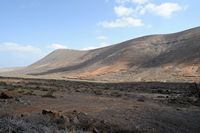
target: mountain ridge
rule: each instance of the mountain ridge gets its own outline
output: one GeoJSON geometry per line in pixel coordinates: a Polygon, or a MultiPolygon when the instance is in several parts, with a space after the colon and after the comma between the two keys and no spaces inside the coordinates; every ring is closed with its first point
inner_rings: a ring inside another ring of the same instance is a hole
{"type": "Polygon", "coordinates": [[[180,81],[184,80],[189,81],[199,81],[200,72],[200,27],[194,28],[179,32],[170,34],[164,34],[150,35],[137,38],[133,39],[113,45],[101,48],[90,50],[81,51],[79,50],[70,50],[66,49],[58,50],[52,52],[42,59],[31,65],[22,70],[14,73],[16,73],[27,76],[39,77],[56,78],[62,78],[67,79],[71,78],[80,79],[106,80],[127,81],[155,81],[159,80],[168,81],[180,81]],[[152,74],[154,75],[152,78],[152,74]]]}

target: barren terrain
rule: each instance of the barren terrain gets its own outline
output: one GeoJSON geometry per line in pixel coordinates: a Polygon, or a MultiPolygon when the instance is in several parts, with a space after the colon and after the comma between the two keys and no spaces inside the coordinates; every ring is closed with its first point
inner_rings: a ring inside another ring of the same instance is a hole
{"type": "Polygon", "coordinates": [[[200,85],[196,83],[171,83],[151,82],[141,83],[143,82],[127,83],[103,83],[79,81],[52,80],[11,78],[2,78],[0,80],[0,132],[42,132],[92,132],[96,133],[107,132],[139,132],[144,133],[148,132],[177,133],[177,132],[184,133],[190,132],[197,133],[200,131],[200,85]]]}

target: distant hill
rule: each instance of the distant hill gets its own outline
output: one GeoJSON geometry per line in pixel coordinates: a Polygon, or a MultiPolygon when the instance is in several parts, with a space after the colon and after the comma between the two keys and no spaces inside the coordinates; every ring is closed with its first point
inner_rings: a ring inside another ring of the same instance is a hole
{"type": "Polygon", "coordinates": [[[22,67],[13,67],[9,68],[0,68],[0,73],[6,72],[10,72],[18,70],[25,69],[22,67]]]}
{"type": "Polygon", "coordinates": [[[114,45],[97,49],[85,51],[69,50],[65,49],[61,50],[56,50],[37,62],[27,67],[22,70],[15,71],[5,74],[10,76],[15,75],[19,76],[36,77],[45,78],[74,79],[99,80],[110,81],[200,81],[200,27],[195,28],[180,32],[171,34],[159,35],[154,35],[146,36],[134,39],[127,41],[114,45]]]}

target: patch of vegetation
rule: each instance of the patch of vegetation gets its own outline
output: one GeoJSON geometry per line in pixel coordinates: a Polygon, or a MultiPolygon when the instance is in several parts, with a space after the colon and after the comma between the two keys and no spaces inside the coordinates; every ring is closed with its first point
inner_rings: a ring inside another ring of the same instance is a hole
{"type": "Polygon", "coordinates": [[[15,87],[13,86],[8,86],[6,89],[9,91],[14,91],[15,89],[15,87]]]}
{"type": "Polygon", "coordinates": [[[121,97],[123,95],[118,91],[112,91],[110,94],[110,96],[117,97],[121,97]]]}
{"type": "Polygon", "coordinates": [[[168,104],[169,103],[174,105],[185,106],[191,105],[200,106],[200,101],[198,97],[191,96],[191,97],[183,95],[179,95],[179,96],[170,97],[168,100],[168,104]]]}
{"type": "Polygon", "coordinates": [[[30,89],[21,88],[17,88],[15,91],[21,94],[30,95],[35,95],[34,92],[34,90],[30,89]]]}
{"type": "Polygon", "coordinates": [[[54,91],[55,90],[51,90],[49,91],[44,95],[41,97],[53,98],[57,98],[53,95],[54,91]]]}
{"type": "Polygon", "coordinates": [[[20,88],[19,87],[16,91],[19,93],[24,93],[26,91],[24,89],[20,88]]]}
{"type": "Polygon", "coordinates": [[[27,95],[37,95],[33,93],[35,92],[32,90],[28,91],[24,94],[27,95]]]}
{"type": "MultiPolygon", "coordinates": [[[[45,91],[49,91],[49,89],[47,88],[43,88],[40,90],[45,91]]],[[[39,88],[39,87],[38,86],[38,88],[39,88]]]]}
{"type": "Polygon", "coordinates": [[[145,102],[145,97],[144,96],[140,96],[137,100],[139,102],[145,102]]]}
{"type": "Polygon", "coordinates": [[[93,89],[93,93],[96,95],[103,95],[103,91],[99,89],[95,89],[94,91],[93,89]]]}
{"type": "Polygon", "coordinates": [[[7,84],[3,82],[0,82],[0,89],[5,89],[7,84]]]}
{"type": "Polygon", "coordinates": [[[54,133],[52,132],[66,133],[70,132],[71,133],[89,133],[87,132],[96,133],[108,133],[110,132],[115,133],[124,132],[122,133],[136,132],[140,132],[136,129],[126,130],[121,129],[117,126],[104,121],[93,118],[83,112],[77,112],[76,110],[72,112],[67,112],[63,114],[59,112],[48,110],[43,110],[42,113],[38,114],[32,114],[28,116],[24,115],[19,116],[7,115],[0,116],[0,132],[5,133],[54,133]]]}

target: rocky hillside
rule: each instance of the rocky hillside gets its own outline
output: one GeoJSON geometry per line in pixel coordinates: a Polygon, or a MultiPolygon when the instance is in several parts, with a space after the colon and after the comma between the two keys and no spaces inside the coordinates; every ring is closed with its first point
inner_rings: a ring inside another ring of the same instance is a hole
{"type": "Polygon", "coordinates": [[[200,81],[200,27],[199,27],[176,33],[163,35],[153,35],[141,37],[114,45],[97,49],[87,51],[65,50],[57,50],[51,53],[45,57],[41,60],[33,64],[22,70],[15,72],[9,73],[11,74],[35,77],[48,78],[62,78],[67,79],[71,78],[76,79],[90,79],[95,80],[118,81],[200,81]]]}

